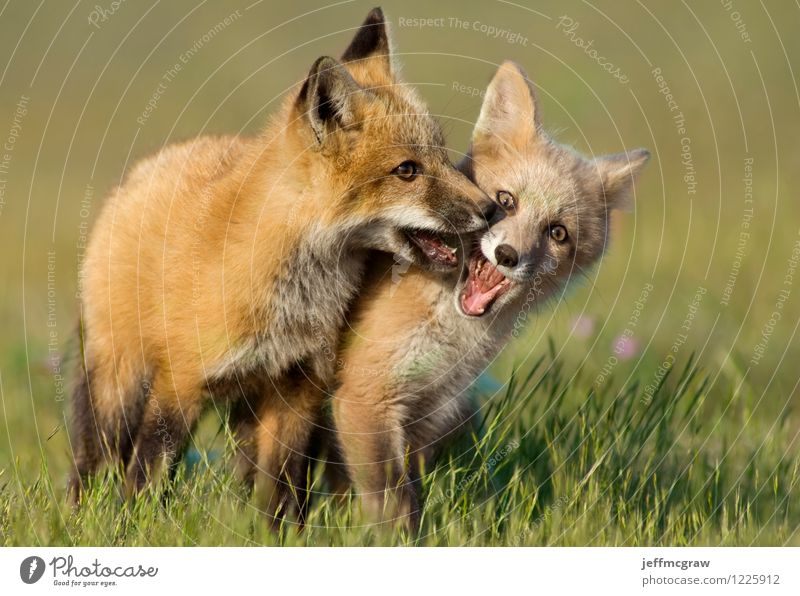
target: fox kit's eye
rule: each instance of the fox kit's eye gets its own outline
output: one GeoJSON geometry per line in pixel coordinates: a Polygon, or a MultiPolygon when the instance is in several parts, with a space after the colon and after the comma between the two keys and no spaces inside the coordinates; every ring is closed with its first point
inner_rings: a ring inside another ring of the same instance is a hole
{"type": "Polygon", "coordinates": [[[516,201],[514,197],[510,192],[503,190],[496,192],[496,201],[504,210],[509,211],[513,211],[516,206],[516,201]]]}
{"type": "Polygon", "coordinates": [[[394,169],[392,173],[402,179],[409,181],[414,179],[419,174],[419,166],[413,161],[408,160],[402,163],[394,169]]]}
{"type": "Polygon", "coordinates": [[[549,228],[549,234],[552,239],[558,243],[562,243],[566,241],[568,237],[567,231],[565,227],[561,225],[554,225],[549,228]]]}

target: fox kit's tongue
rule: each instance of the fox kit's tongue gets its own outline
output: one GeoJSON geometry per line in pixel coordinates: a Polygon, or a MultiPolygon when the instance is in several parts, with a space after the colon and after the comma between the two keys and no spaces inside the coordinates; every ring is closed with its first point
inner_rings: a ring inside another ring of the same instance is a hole
{"type": "Polygon", "coordinates": [[[482,254],[478,253],[470,259],[467,281],[461,295],[461,304],[463,312],[468,315],[475,316],[481,316],[491,304],[510,287],[511,281],[501,274],[482,254]]]}
{"type": "Polygon", "coordinates": [[[439,264],[449,267],[454,267],[458,262],[455,249],[446,244],[440,236],[432,232],[420,231],[415,231],[411,237],[414,242],[419,246],[429,259],[439,264]]]}

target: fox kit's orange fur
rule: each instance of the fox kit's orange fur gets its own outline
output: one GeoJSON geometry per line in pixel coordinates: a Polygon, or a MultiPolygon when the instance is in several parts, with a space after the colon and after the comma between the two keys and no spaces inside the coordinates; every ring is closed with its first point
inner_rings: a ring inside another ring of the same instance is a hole
{"type": "MultiPolygon", "coordinates": [[[[76,467],[71,483],[76,496],[82,482],[108,455],[120,459],[126,467],[128,492],[142,488],[151,469],[179,454],[209,397],[226,400],[265,392],[273,381],[300,364],[321,382],[330,382],[331,368],[321,351],[334,344],[348,304],[358,288],[367,249],[387,250],[422,265],[443,268],[454,266],[454,257],[439,251],[435,232],[462,232],[481,228],[490,200],[449,163],[440,130],[414,92],[396,80],[383,16],[378,8],[371,12],[340,61],[327,57],[317,60],[303,84],[291,94],[262,134],[256,137],[201,138],[166,148],[136,166],[110,198],[95,225],[82,274],[81,325],[84,375],[74,394],[73,445],[76,467]]],[[[272,438],[285,452],[271,462],[276,476],[290,453],[303,451],[318,406],[316,394],[300,392],[295,403],[269,403],[281,422],[272,438]]]]}
{"type": "Polygon", "coordinates": [[[348,318],[352,330],[346,335],[339,353],[338,388],[333,399],[333,417],[339,445],[348,473],[373,520],[402,516],[412,528],[418,523],[419,513],[416,485],[421,459],[430,458],[437,445],[463,422],[467,403],[464,397],[471,383],[512,336],[515,327],[532,311],[565,286],[570,277],[583,272],[600,258],[606,245],[610,211],[620,206],[632,188],[633,178],[649,158],[645,149],[590,160],[551,140],[541,128],[534,89],[518,66],[508,61],[502,65],[489,86],[463,169],[500,205],[503,215],[468,248],[459,273],[444,275],[413,267],[398,280],[388,259],[373,260],[364,290],[348,318]]]}

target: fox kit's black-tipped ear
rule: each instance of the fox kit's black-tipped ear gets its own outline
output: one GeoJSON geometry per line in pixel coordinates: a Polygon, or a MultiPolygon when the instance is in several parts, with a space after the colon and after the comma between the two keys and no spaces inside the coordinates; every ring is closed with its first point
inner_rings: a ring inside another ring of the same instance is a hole
{"type": "Polygon", "coordinates": [[[341,57],[343,62],[360,62],[367,65],[377,67],[388,73],[392,73],[391,44],[389,31],[381,8],[377,7],[370,11],[365,20],[359,28],[350,44],[341,57]]]}
{"type": "Polygon", "coordinates": [[[633,188],[634,178],[638,175],[650,158],[650,151],[640,148],[631,151],[602,156],[595,159],[594,163],[600,175],[601,191],[605,199],[608,208],[625,209],[629,207],[631,192],[633,188]]]}
{"type": "Polygon", "coordinates": [[[363,92],[346,69],[336,59],[329,57],[321,57],[313,65],[299,93],[296,104],[299,111],[308,122],[318,144],[322,144],[329,133],[339,128],[344,128],[353,124],[357,118],[356,112],[358,99],[363,92]]]}
{"type": "Polygon", "coordinates": [[[528,147],[537,134],[540,124],[537,95],[534,87],[520,66],[511,61],[505,61],[500,66],[487,88],[479,117],[473,133],[473,141],[489,140],[493,139],[520,149],[528,147]]]}

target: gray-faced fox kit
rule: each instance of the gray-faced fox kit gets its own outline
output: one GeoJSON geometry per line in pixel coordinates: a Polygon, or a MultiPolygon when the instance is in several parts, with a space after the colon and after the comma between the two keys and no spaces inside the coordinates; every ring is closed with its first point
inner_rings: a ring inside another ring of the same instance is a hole
{"type": "MultiPolygon", "coordinates": [[[[608,241],[609,213],[625,203],[636,175],[650,157],[644,149],[590,159],[550,139],[542,129],[534,88],[518,66],[508,61],[501,66],[489,85],[463,170],[499,204],[501,214],[486,233],[474,236],[474,247],[465,254],[458,271],[448,276],[413,267],[398,280],[391,273],[391,259],[379,258],[371,262],[365,288],[348,316],[349,328],[338,353],[338,386],[333,399],[333,416],[337,441],[349,475],[372,521],[402,517],[413,529],[420,519],[416,485],[422,457],[429,460],[440,440],[462,424],[467,406],[465,395],[471,383],[510,339],[516,325],[579,273],[583,273],[601,257],[608,241]]],[[[268,411],[263,411],[261,425],[272,425],[268,411]]]]}
{"type": "MultiPolygon", "coordinates": [[[[368,248],[389,251],[424,267],[453,270],[458,262],[437,234],[481,229],[494,204],[448,161],[441,130],[414,91],[398,81],[390,56],[389,39],[381,10],[372,10],[340,61],[321,57],[260,135],[253,137],[204,137],[168,147],[137,164],[111,196],[95,224],[82,272],[81,327],[83,373],[73,395],[72,442],[76,467],[69,486],[75,498],[85,478],[110,457],[125,465],[128,494],[140,489],[154,469],[178,456],[209,398],[226,401],[257,395],[300,363],[323,383],[333,371],[320,352],[335,343],[348,306],[359,285],[368,248]]],[[[317,393],[299,392],[292,403],[276,402],[269,407],[282,420],[272,439],[284,450],[273,462],[276,477],[291,452],[303,452],[319,406],[317,393]]]]}

